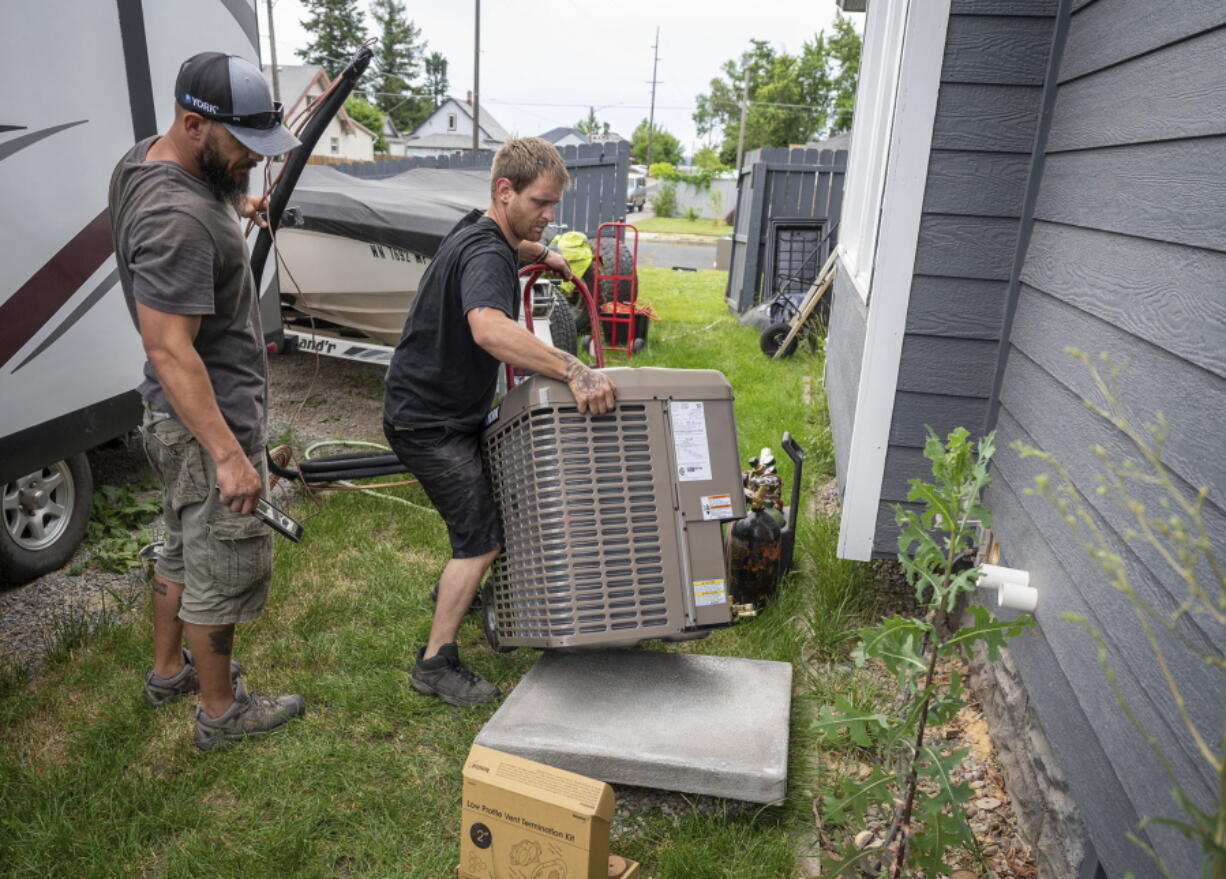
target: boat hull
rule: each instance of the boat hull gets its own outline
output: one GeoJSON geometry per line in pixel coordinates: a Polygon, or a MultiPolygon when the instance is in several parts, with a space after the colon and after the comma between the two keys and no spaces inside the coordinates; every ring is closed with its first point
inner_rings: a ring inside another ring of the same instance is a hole
{"type": "Polygon", "coordinates": [[[296,311],[359,333],[379,343],[394,346],[398,342],[421,279],[430,261],[430,257],[397,247],[299,229],[284,228],[276,236],[283,302],[296,311]]]}

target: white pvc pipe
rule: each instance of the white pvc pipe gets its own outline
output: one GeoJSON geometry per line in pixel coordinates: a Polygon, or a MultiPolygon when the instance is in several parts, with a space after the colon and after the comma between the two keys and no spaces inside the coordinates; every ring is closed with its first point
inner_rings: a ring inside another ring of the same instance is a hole
{"type": "Polygon", "coordinates": [[[998,590],[998,606],[1029,613],[1034,611],[1037,605],[1038,593],[1034,587],[1006,581],[998,590]]]}
{"type": "Polygon", "coordinates": [[[1037,605],[1038,591],[1030,585],[1029,571],[987,564],[980,565],[981,575],[977,583],[978,586],[997,590],[999,606],[1032,613],[1037,605]]]}

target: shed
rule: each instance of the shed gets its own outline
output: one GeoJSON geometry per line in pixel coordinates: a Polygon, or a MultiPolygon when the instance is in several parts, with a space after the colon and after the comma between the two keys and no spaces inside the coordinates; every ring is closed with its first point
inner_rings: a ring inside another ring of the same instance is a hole
{"type": "MultiPolygon", "coordinates": [[[[1063,615],[1083,613],[1106,640],[1110,663],[1140,721],[1165,745],[1178,781],[1197,804],[1216,802],[1216,779],[1193,747],[1129,603],[1109,584],[1052,505],[1028,492],[1038,467],[1010,447],[1017,440],[1044,449],[1062,461],[1104,532],[1115,541],[1137,590],[1161,608],[1175,608],[1185,587],[1154,552],[1125,540],[1129,525],[1120,509],[1096,493],[1094,445],[1125,455],[1120,435],[1085,406],[1098,398],[1085,367],[1065,351],[1071,347],[1132,362],[1124,373],[1122,405],[1138,427],[1162,412],[1172,428],[1162,458],[1183,490],[1209,489],[1204,515],[1213,549],[1226,550],[1226,204],[1226,7],[1214,0],[1159,5],[1148,0],[924,0],[882,0],[868,3],[861,77],[851,147],[825,375],[843,509],[838,553],[855,560],[895,554],[892,504],[905,501],[908,478],[929,475],[921,450],[926,427],[998,432],[993,485],[986,497],[1004,564],[1028,570],[1040,593],[1035,627],[1012,642],[1006,660],[981,670],[996,728],[1016,733],[1008,779],[1038,850],[1043,876],[1153,876],[1158,869],[1127,833],[1155,849],[1174,876],[1201,875],[1200,848],[1167,827],[1137,828],[1145,817],[1180,817],[1162,767],[1110,695],[1091,640],[1063,615]]],[[[1222,655],[1222,631],[1191,615],[1163,645],[1190,715],[1213,742],[1222,735],[1222,682],[1191,649],[1222,655]]]]}
{"type": "Polygon", "coordinates": [[[797,148],[762,148],[749,152],[737,176],[730,265],[725,297],[730,309],[740,313],[778,292],[792,292],[796,288],[803,295],[836,243],[842,205],[847,154],[843,141],[813,143],[797,148]],[[782,275],[773,269],[786,268],[782,275]]]}

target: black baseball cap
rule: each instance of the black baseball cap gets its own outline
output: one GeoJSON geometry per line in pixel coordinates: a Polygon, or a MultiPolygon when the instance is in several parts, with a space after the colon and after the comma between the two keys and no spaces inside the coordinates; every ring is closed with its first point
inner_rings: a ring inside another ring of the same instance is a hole
{"type": "Polygon", "coordinates": [[[204,52],[187,59],[181,67],[175,84],[175,99],[185,109],[220,123],[241,143],[253,151],[265,156],[281,155],[299,146],[300,142],[282,123],[283,114],[282,105],[273,101],[268,85],[259,69],[242,57],[214,52],[204,52]]]}

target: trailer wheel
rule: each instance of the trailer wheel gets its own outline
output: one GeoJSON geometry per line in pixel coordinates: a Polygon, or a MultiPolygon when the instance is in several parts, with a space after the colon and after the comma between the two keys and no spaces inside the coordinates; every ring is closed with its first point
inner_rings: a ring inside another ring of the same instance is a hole
{"type": "Polygon", "coordinates": [[[92,511],[93,481],[88,459],[83,452],[71,458],[53,463],[0,486],[0,511],[4,520],[0,532],[0,582],[10,585],[21,585],[66,564],[82,540],[92,511]]]}
{"type": "MultiPolygon", "coordinates": [[[[763,353],[772,358],[778,350],[782,347],[791,329],[790,323],[786,321],[769,325],[760,335],[760,347],[763,353]]],[[[789,356],[795,352],[797,340],[794,339],[782,356],[789,356]]]]}
{"type": "Polygon", "coordinates": [[[573,355],[577,350],[577,331],[573,314],[570,309],[570,305],[564,294],[559,290],[555,288],[553,292],[554,306],[549,319],[551,336],[554,347],[560,350],[573,355]]]}

